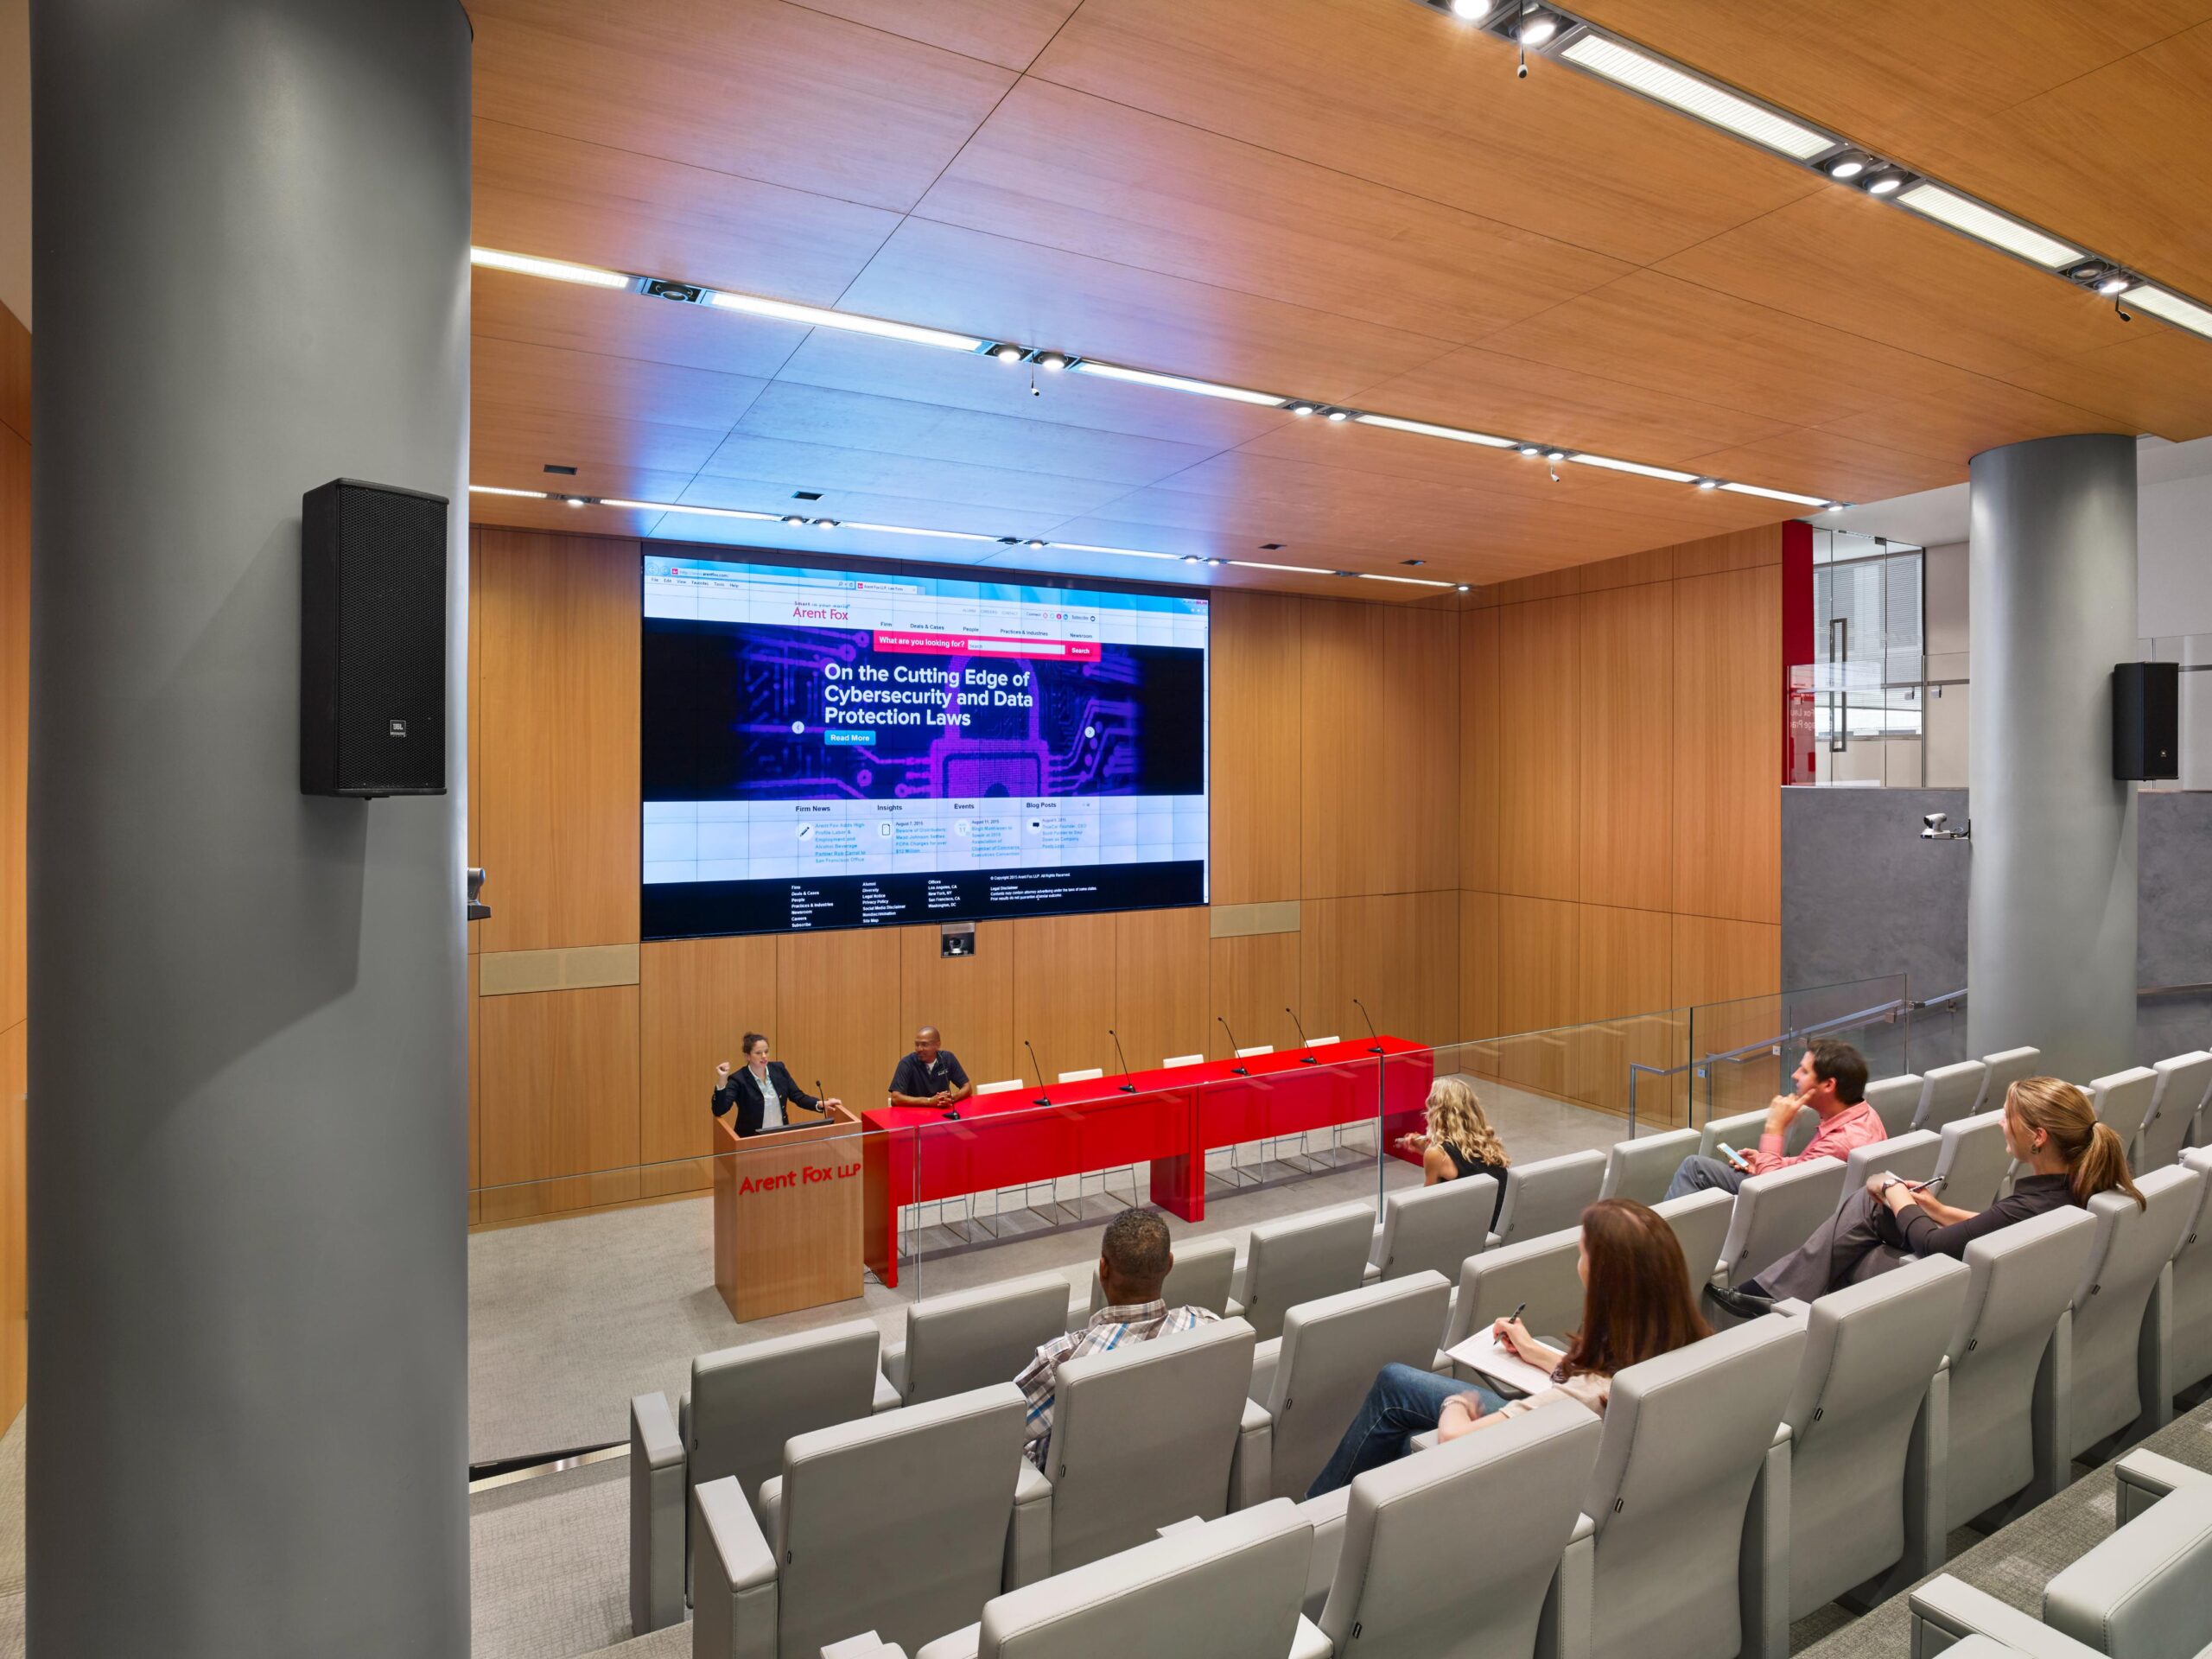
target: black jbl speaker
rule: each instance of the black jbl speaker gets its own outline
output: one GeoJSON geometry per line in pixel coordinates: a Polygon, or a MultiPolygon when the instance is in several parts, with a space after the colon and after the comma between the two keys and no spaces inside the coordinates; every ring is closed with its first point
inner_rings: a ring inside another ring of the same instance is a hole
{"type": "Polygon", "coordinates": [[[442,497],[341,478],[302,498],[301,789],[306,794],[363,798],[446,793],[447,546],[448,500],[442,497]]]}
{"type": "Polygon", "coordinates": [[[2119,780],[2177,779],[2178,776],[2178,664],[2162,661],[2118,664],[2113,671],[2113,776],[2119,780]]]}

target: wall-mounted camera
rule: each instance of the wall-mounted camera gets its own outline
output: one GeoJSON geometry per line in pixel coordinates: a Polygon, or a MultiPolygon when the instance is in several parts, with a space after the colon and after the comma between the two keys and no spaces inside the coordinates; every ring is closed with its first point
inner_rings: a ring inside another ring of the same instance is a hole
{"type": "Polygon", "coordinates": [[[1948,822],[1948,814],[1939,811],[1923,815],[1923,827],[1920,833],[1921,838],[1929,840],[1968,840],[1971,835],[1971,825],[1955,831],[1944,827],[1948,822]]]}

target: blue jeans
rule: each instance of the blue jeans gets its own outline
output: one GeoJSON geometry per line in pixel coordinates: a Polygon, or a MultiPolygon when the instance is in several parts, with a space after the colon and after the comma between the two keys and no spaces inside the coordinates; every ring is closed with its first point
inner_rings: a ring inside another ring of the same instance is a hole
{"type": "Polygon", "coordinates": [[[1694,1154],[1683,1159],[1663,1198],[1672,1200],[1701,1190],[1717,1189],[1737,1192],[1747,1177],[1740,1171],[1718,1159],[1694,1154]]]}
{"type": "Polygon", "coordinates": [[[1409,1437],[1437,1427],[1446,1401],[1456,1396],[1473,1395],[1484,1413],[1497,1410],[1505,1403],[1503,1397],[1484,1387],[1401,1363],[1391,1363],[1380,1371],[1332,1457],[1311,1485],[1306,1497],[1317,1497],[1349,1484],[1357,1475],[1404,1456],[1409,1437]]]}

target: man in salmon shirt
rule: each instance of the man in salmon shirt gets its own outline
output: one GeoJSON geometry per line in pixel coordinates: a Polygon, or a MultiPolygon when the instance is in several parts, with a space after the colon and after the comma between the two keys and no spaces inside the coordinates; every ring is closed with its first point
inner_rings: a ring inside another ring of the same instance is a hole
{"type": "Polygon", "coordinates": [[[1745,1179],[1823,1157],[1844,1161],[1853,1148],[1887,1138],[1885,1128],[1875,1110],[1863,1103],[1868,1068],[1863,1057],[1851,1044],[1823,1039],[1808,1047],[1792,1076],[1796,1094],[1776,1096],[1770,1105],[1758,1149],[1731,1161],[1695,1154],[1683,1159],[1665,1195],[1669,1199],[1705,1189],[1738,1190],[1745,1179]],[[1802,1108],[1809,1106],[1816,1112],[1820,1124],[1811,1141],[1796,1157],[1783,1154],[1784,1137],[1802,1108]]]}

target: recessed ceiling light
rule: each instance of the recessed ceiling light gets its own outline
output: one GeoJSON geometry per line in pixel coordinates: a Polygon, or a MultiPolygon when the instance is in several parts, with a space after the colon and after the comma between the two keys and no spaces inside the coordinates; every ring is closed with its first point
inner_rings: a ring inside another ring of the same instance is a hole
{"type": "Polygon", "coordinates": [[[819,531],[830,531],[838,528],[837,521],[826,518],[820,518],[813,521],[813,527],[819,531]]]}
{"type": "Polygon", "coordinates": [[[1461,583],[1456,585],[1456,591],[1464,594],[1471,591],[1469,584],[1461,583]]]}
{"type": "Polygon", "coordinates": [[[972,353],[988,343],[980,337],[724,290],[715,290],[708,302],[711,307],[772,320],[868,334],[906,342],[972,353]]]}
{"type": "Polygon", "coordinates": [[[1255,569],[1289,574],[1331,575],[1340,574],[1325,569],[1241,560],[1230,560],[1225,563],[1238,568],[1255,569]]]}
{"type": "Polygon", "coordinates": [[[2156,286],[2145,283],[2133,288],[2126,296],[2127,302],[2183,329],[2212,339],[2212,309],[2156,286]]]}
{"type": "Polygon", "coordinates": [[[1847,181],[1855,178],[1866,170],[1867,164],[1866,161],[1855,156],[1846,156],[1831,163],[1827,169],[1830,176],[1840,181],[1847,181]]]}
{"type": "Polygon", "coordinates": [[[1535,457],[1540,455],[1542,452],[1540,447],[1529,444],[1517,445],[1517,453],[1525,457],[1535,457]]]}
{"type": "Polygon", "coordinates": [[[1027,548],[1033,550],[1041,550],[1047,544],[1041,539],[1028,539],[1023,544],[1027,548]]]}
{"type": "Polygon", "coordinates": [[[1184,556],[1181,562],[1188,565],[1197,565],[1202,563],[1198,556],[1184,556]]]}
{"type": "Polygon", "coordinates": [[[1710,491],[1720,486],[1721,480],[1710,477],[1704,477],[1696,480],[1696,487],[1702,491],[1710,491]]]}
{"type": "Polygon", "coordinates": [[[546,492],[497,486],[478,486],[472,484],[468,487],[471,493],[480,493],[517,498],[544,499],[552,499],[546,492]]]}
{"type": "Polygon", "coordinates": [[[652,502],[621,499],[601,499],[601,505],[641,511],[762,522],[774,522],[778,515],[765,512],[693,505],[652,502]]]}
{"type": "Polygon", "coordinates": [[[636,279],[626,273],[563,261],[473,246],[470,251],[471,264],[524,275],[606,289],[629,288],[636,279]]]}
{"type": "Polygon", "coordinates": [[[1376,581],[1408,585],[1415,585],[1436,588],[1446,588],[1453,585],[1445,582],[1430,579],[1411,578],[1370,572],[1338,572],[1339,575],[1355,575],[1359,579],[1376,581]]]}
{"type": "Polygon", "coordinates": [[[1037,359],[1039,366],[1050,371],[1064,370],[1068,366],[1069,359],[1065,354],[1055,352],[1048,352],[1041,354],[1037,359]]]}
{"type": "Polygon", "coordinates": [[[2130,284],[2130,278],[2116,273],[2104,278],[2097,283],[2096,291],[2101,295],[2110,297],[2125,292],[2130,284]]]}
{"type": "Polygon", "coordinates": [[[1948,189],[1923,181],[1897,193],[1897,204],[1950,226],[1964,234],[2050,270],[2075,264],[2082,257],[2082,251],[1948,189]]]}
{"type": "Polygon", "coordinates": [[[1350,411],[1343,409],[1332,409],[1327,411],[1325,418],[1331,423],[1342,423],[1350,418],[1350,411]]]}
{"type": "Polygon", "coordinates": [[[1877,196],[1884,196],[1897,192],[1905,181],[1903,175],[1893,172],[1885,172],[1871,179],[1866,187],[1868,193],[1877,196]]]}
{"type": "Polygon", "coordinates": [[[1568,459],[1568,453],[1562,449],[1553,449],[1545,452],[1545,458],[1549,461],[1556,463],[1568,459]]]}
{"type": "Polygon", "coordinates": [[[1674,482],[1694,482],[1697,475],[1688,472],[1585,453],[1577,453],[1566,457],[1580,464],[1674,482]]]}
{"type": "Polygon", "coordinates": [[[798,515],[787,515],[781,519],[785,524],[789,526],[797,527],[804,525],[806,522],[803,516],[798,515]]]}
{"type": "Polygon", "coordinates": [[[1522,23],[1516,31],[1516,39],[1520,45],[1532,48],[1538,48],[1549,41],[1558,32],[1557,20],[1548,14],[1538,12],[1522,23]]]}
{"type": "Polygon", "coordinates": [[[1276,395],[1185,377],[1123,367],[1085,359],[1070,365],[1076,372],[1088,375],[1264,406],[1281,407],[1288,401],[1276,395]]]}
{"type": "Polygon", "coordinates": [[[1452,15],[1465,20],[1473,20],[1481,16],[1489,8],[1489,0],[1450,0],[1450,10],[1452,15]]]}
{"type": "Polygon", "coordinates": [[[1307,403],[1297,403],[1289,406],[1290,411],[1294,416],[1303,417],[1309,416],[1318,412],[1317,406],[1307,403]]]}
{"type": "Polygon", "coordinates": [[[1668,63],[1592,31],[1586,33],[1562,50],[1560,56],[1571,64],[1803,162],[1837,146],[1835,137],[1794,121],[1668,63]]]}
{"type": "Polygon", "coordinates": [[[1736,482],[1723,483],[1719,487],[1726,492],[1785,501],[1821,508],[1828,506],[1828,499],[1736,482]]]}
{"type": "Polygon", "coordinates": [[[1363,412],[1355,417],[1361,423],[1412,434],[1499,448],[1513,447],[1512,441],[1484,433],[1421,422],[1363,412]]]}
{"type": "Polygon", "coordinates": [[[993,349],[991,355],[1000,361],[1008,363],[1020,361],[1023,354],[1019,347],[1010,345],[1001,345],[993,349]]]}
{"type": "Polygon", "coordinates": [[[568,496],[563,499],[566,505],[571,508],[582,508],[587,505],[587,499],[578,496],[568,496]]]}
{"type": "Polygon", "coordinates": [[[1217,557],[1209,557],[1205,562],[1209,567],[1218,568],[1226,562],[1217,557]]]}
{"type": "Polygon", "coordinates": [[[1179,556],[1168,553],[1108,545],[1058,542],[1048,544],[1059,549],[1154,560],[1176,561],[1179,556]]]}
{"type": "Polygon", "coordinates": [[[984,534],[848,520],[844,527],[865,531],[982,543],[995,542],[1001,538],[984,534]]]}

